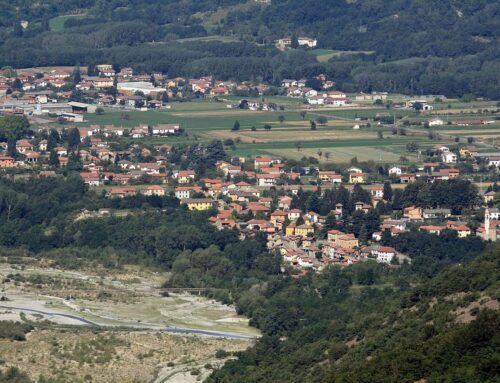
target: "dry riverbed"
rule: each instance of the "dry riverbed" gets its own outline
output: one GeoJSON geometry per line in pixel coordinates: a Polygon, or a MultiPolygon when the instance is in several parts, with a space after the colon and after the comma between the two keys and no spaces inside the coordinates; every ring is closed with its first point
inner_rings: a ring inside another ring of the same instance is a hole
{"type": "Polygon", "coordinates": [[[42,261],[27,260],[18,264],[0,263],[0,320],[31,322],[35,328],[24,342],[0,341],[0,369],[16,366],[37,380],[39,376],[54,377],[61,376],[61,381],[122,382],[161,382],[186,383],[200,381],[224,361],[215,357],[217,349],[232,352],[246,349],[260,333],[248,326],[248,319],[237,315],[234,308],[197,295],[177,294],[161,297],[159,287],[169,274],[136,268],[115,271],[103,270],[59,270],[42,261]],[[176,331],[186,332],[179,335],[176,331]]]}

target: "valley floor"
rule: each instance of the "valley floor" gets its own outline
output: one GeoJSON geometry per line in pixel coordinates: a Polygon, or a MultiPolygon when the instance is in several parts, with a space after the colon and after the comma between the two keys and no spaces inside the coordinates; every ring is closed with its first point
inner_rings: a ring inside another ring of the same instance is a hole
{"type": "Polygon", "coordinates": [[[221,364],[224,360],[215,358],[216,350],[224,350],[229,353],[246,349],[260,333],[248,325],[248,319],[237,315],[234,308],[200,296],[185,294],[172,294],[167,297],[159,296],[159,287],[168,275],[137,268],[108,272],[92,270],[66,271],[48,267],[41,262],[29,261],[23,264],[0,263],[0,279],[2,283],[0,310],[0,320],[24,322],[33,324],[35,328],[23,342],[0,341],[0,353],[3,366],[17,367],[36,379],[42,376],[55,378],[60,377],[63,381],[122,382],[194,382],[209,374],[213,368],[221,364]]]}

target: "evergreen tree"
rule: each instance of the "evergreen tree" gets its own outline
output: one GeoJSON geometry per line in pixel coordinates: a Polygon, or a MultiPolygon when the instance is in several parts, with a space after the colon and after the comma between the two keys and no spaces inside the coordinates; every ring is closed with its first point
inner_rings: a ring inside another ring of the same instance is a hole
{"type": "Polygon", "coordinates": [[[49,161],[49,165],[56,167],[60,166],[59,165],[59,159],[58,155],[55,150],[51,150],[50,152],[49,161]]]}
{"type": "Polygon", "coordinates": [[[233,125],[232,129],[230,130],[235,131],[241,130],[240,129],[240,124],[238,120],[236,120],[233,125]]]}
{"type": "Polygon", "coordinates": [[[367,204],[371,204],[371,197],[369,192],[361,187],[359,184],[355,184],[353,188],[352,195],[352,202],[354,203],[359,202],[363,202],[367,204]]]}
{"type": "Polygon", "coordinates": [[[337,225],[337,222],[334,214],[328,214],[325,220],[324,227],[325,232],[329,231],[330,230],[335,229],[337,225]]]}
{"type": "Polygon", "coordinates": [[[81,75],[80,68],[78,65],[74,70],[72,75],[72,79],[73,85],[75,85],[81,82],[81,75]]]}
{"type": "Polygon", "coordinates": [[[386,182],[384,183],[383,192],[383,199],[386,201],[392,201],[393,193],[392,188],[390,182],[386,182]]]}
{"type": "Polygon", "coordinates": [[[365,223],[368,234],[368,237],[371,238],[372,234],[380,230],[380,216],[377,210],[375,209],[371,209],[366,213],[365,218],[365,223]]]}
{"type": "Polygon", "coordinates": [[[58,144],[60,139],[59,134],[56,129],[51,129],[48,136],[47,150],[50,151],[55,148],[58,144]]]}
{"type": "Polygon", "coordinates": [[[391,234],[390,230],[387,229],[383,231],[381,237],[381,244],[385,246],[387,246],[391,244],[392,237],[391,234]]]}
{"type": "Polygon", "coordinates": [[[360,229],[358,238],[361,244],[366,244],[368,240],[368,234],[367,225],[364,223],[363,223],[360,229]]]}
{"type": "Polygon", "coordinates": [[[15,37],[22,37],[24,32],[20,22],[19,20],[16,20],[14,24],[13,29],[12,35],[15,37]]]}
{"type": "Polygon", "coordinates": [[[318,213],[320,210],[320,202],[319,197],[317,193],[312,193],[308,198],[306,202],[306,210],[308,211],[312,211],[318,213]]]}
{"type": "Polygon", "coordinates": [[[17,158],[16,140],[12,137],[8,139],[7,144],[7,155],[13,158],[17,158]]]}
{"type": "Polygon", "coordinates": [[[393,201],[392,205],[393,209],[397,210],[401,210],[403,206],[403,193],[400,189],[396,189],[394,192],[393,197],[393,201]]]}
{"type": "Polygon", "coordinates": [[[78,152],[70,152],[67,165],[67,169],[71,171],[79,171],[83,169],[83,165],[82,163],[78,152]]]}
{"type": "Polygon", "coordinates": [[[207,167],[213,167],[217,161],[226,159],[227,156],[224,150],[223,143],[219,140],[215,140],[213,141],[207,145],[206,149],[206,153],[205,160],[207,167]]]}
{"type": "Polygon", "coordinates": [[[81,141],[80,134],[79,130],[77,128],[73,128],[68,131],[68,135],[67,139],[70,150],[75,148],[79,145],[81,141]]]}

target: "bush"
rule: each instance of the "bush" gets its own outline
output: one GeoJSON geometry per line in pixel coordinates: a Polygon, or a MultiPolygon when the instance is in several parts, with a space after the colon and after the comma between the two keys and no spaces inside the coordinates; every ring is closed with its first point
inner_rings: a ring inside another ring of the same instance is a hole
{"type": "Polygon", "coordinates": [[[227,358],[230,354],[226,351],[222,349],[220,349],[216,351],[215,357],[218,359],[222,359],[227,358]]]}

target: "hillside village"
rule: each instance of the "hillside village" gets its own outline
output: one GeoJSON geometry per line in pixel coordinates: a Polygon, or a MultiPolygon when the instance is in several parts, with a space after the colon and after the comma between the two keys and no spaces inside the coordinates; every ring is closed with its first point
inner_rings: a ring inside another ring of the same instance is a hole
{"type": "MultiPolygon", "coordinates": [[[[229,156],[223,143],[218,140],[209,145],[194,144],[185,152],[171,144],[144,144],[143,139],[150,137],[177,137],[185,134],[183,127],[176,123],[141,124],[131,128],[112,125],[76,126],[89,113],[98,113],[102,107],[145,110],[171,107],[168,102],[185,98],[222,98],[229,95],[256,96],[279,93],[285,96],[303,99],[305,105],[343,107],[354,102],[384,103],[387,99],[387,93],[360,94],[352,98],[335,89],[335,84],[322,75],[310,80],[283,79],[280,89],[273,89],[266,84],[217,81],[210,76],[198,79],[168,78],[159,74],[135,74],[130,67],[117,71],[112,65],[98,65],[81,73],[80,69],[38,70],[21,71],[0,76],[0,112],[14,123],[24,125],[23,138],[0,143],[0,169],[17,177],[59,177],[76,170],[88,188],[100,190],[110,199],[175,197],[190,210],[214,212],[209,221],[219,229],[237,229],[243,238],[262,233],[267,236],[268,248],[281,254],[284,267],[320,271],[330,264],[350,265],[372,257],[379,262],[395,265],[411,261],[407,256],[388,246],[387,236],[393,237],[413,229],[439,235],[444,232],[454,232],[458,238],[478,236],[486,240],[496,240],[500,222],[496,184],[491,186],[479,197],[470,180],[500,165],[500,152],[478,152],[473,145],[446,146],[438,143],[423,153],[424,161],[417,165],[409,165],[402,157],[401,162],[380,166],[352,161],[352,166],[340,167],[309,160],[304,163],[277,157],[254,157],[229,156]],[[427,201],[427,207],[417,198],[400,201],[406,190],[441,184],[456,193],[465,193],[465,206],[453,202],[427,201]],[[29,121],[44,116],[55,121],[31,130],[29,121]],[[206,165],[193,164],[193,157],[202,162],[206,161],[211,156],[206,165]],[[484,220],[476,215],[486,206],[484,220]],[[124,137],[132,139],[127,145],[118,140],[124,137]]],[[[251,102],[244,99],[237,104],[228,104],[228,108],[242,108],[250,110],[277,110],[281,107],[273,103],[251,102]]],[[[432,106],[424,100],[409,99],[392,107],[432,111],[432,106]]],[[[454,120],[453,125],[490,124],[490,120],[454,120]]],[[[428,118],[427,125],[433,126],[446,124],[441,118],[428,118]]],[[[108,208],[97,215],[113,214],[108,208]]],[[[393,117],[383,114],[379,122],[393,117]]]]}
{"type": "MultiPolygon", "coordinates": [[[[379,262],[395,265],[411,261],[407,256],[386,245],[388,236],[395,236],[413,229],[439,235],[451,231],[459,238],[476,235],[486,240],[496,240],[500,226],[500,210],[492,207],[497,200],[497,184],[479,199],[470,183],[462,177],[455,163],[459,158],[475,162],[475,166],[498,166],[500,154],[492,154],[486,157],[464,149],[453,155],[453,161],[448,161],[450,149],[439,144],[433,148],[434,162],[427,162],[415,169],[399,164],[383,167],[374,172],[363,163],[336,171],[323,169],[318,166],[301,166],[281,158],[265,157],[247,158],[226,156],[221,141],[204,150],[213,152],[214,168],[201,174],[200,169],[187,169],[178,163],[181,153],[169,145],[143,145],[139,141],[125,148],[118,148],[114,140],[121,132],[119,128],[92,126],[88,128],[67,127],[62,131],[53,130],[32,132],[29,137],[15,141],[15,158],[8,155],[13,149],[3,142],[0,167],[5,172],[14,172],[17,177],[60,177],[70,170],[77,171],[88,188],[104,191],[110,199],[136,198],[141,195],[147,198],[175,197],[190,210],[213,212],[209,221],[219,229],[237,229],[243,238],[261,233],[267,236],[268,249],[281,253],[284,267],[320,271],[330,264],[348,265],[372,258],[379,262]],[[466,201],[450,208],[411,206],[400,200],[404,193],[402,187],[409,188],[444,184],[456,194],[464,193],[466,201]],[[476,213],[485,206],[486,210],[484,222],[474,223],[476,213]]],[[[129,133],[133,137],[160,134],[178,134],[181,129],[178,125],[136,127],[129,133]]],[[[102,209],[96,216],[113,214],[112,209],[102,209]]]]}

